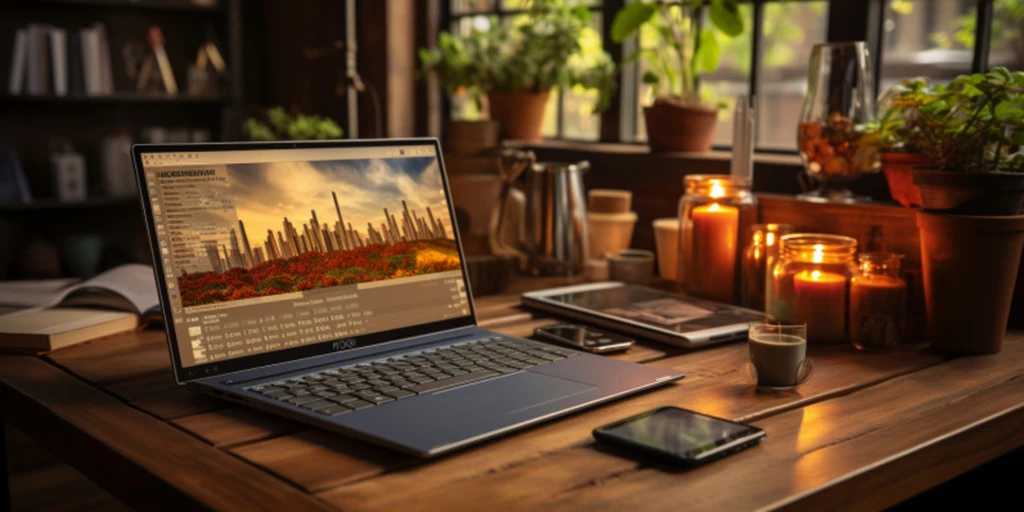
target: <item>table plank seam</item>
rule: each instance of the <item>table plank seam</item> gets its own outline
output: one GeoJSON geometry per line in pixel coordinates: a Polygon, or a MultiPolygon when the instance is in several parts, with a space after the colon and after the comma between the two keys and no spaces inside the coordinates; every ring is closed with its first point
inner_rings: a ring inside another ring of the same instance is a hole
{"type": "MultiPolygon", "coordinates": [[[[744,423],[749,423],[787,412],[849,395],[890,381],[952,361],[957,358],[948,358],[912,369],[908,369],[894,373],[878,379],[830,391],[804,402],[795,402],[756,412],[738,418],[734,421],[744,423]]],[[[786,393],[789,391],[767,391],[771,393],[786,393]]]]}
{"type": "MultiPolygon", "coordinates": [[[[947,433],[896,453],[842,476],[788,497],[781,501],[772,504],[772,508],[778,509],[795,504],[808,497],[834,486],[861,476],[880,467],[932,446],[942,443],[966,433],[973,429],[986,425],[999,418],[1013,414],[1024,409],[1024,402],[1014,407],[991,414],[947,433]]],[[[857,435],[818,448],[800,456],[796,460],[815,451],[834,446],[863,436],[857,435]]],[[[989,391],[1013,381],[1022,376],[1018,376],[1007,380],[1000,384],[979,392],[989,391]]],[[[894,425],[879,427],[863,433],[865,435],[894,425]]],[[[905,424],[907,420],[901,420],[893,425],[905,424]]],[[[945,405],[945,407],[961,400],[959,399],[945,405]]],[[[973,393],[964,397],[969,397],[978,393],[973,393]]],[[[1019,448],[1024,445],[1020,445],[1014,448],[1019,448]]]]}
{"type": "Polygon", "coordinates": [[[944,409],[957,406],[965,400],[967,400],[977,395],[986,393],[993,389],[1010,384],[1014,381],[1024,377],[1024,374],[1011,377],[989,387],[977,390],[944,403],[938,404],[934,407],[922,412],[917,416],[901,419],[892,424],[875,426],[876,427],[859,432],[854,435],[835,440],[820,446],[814,448],[797,456],[795,460],[800,460],[800,459],[811,455],[818,451],[849,442],[861,437],[869,435],[877,431],[897,425],[916,420],[919,415],[935,414],[944,409]]]}

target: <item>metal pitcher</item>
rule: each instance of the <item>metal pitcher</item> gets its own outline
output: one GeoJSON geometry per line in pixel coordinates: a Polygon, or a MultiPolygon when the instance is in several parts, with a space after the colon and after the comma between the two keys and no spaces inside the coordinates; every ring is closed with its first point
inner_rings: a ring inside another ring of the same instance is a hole
{"type": "Polygon", "coordinates": [[[591,166],[586,160],[575,164],[558,162],[539,162],[532,165],[526,170],[523,186],[526,202],[523,234],[519,246],[523,271],[533,276],[567,276],[580,275],[585,272],[588,241],[586,215],[586,199],[582,176],[591,166]]]}

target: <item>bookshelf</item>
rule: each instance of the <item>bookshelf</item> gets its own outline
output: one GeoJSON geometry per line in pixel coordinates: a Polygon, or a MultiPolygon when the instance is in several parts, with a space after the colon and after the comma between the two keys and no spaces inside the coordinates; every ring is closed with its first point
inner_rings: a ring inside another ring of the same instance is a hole
{"type": "Polygon", "coordinates": [[[12,95],[8,94],[0,95],[0,103],[57,103],[62,104],[73,103],[108,103],[112,104],[149,103],[162,103],[206,105],[226,103],[230,102],[230,97],[225,95],[202,96],[154,94],[122,92],[118,92],[114,94],[90,96],[86,95],[68,95],[64,96],[48,95],[12,95]]]}
{"type": "MultiPolygon", "coordinates": [[[[233,132],[233,113],[242,110],[243,100],[243,0],[15,0],[0,3],[0,111],[0,149],[15,149],[34,201],[24,204],[0,204],[0,273],[0,279],[48,276],[25,263],[25,247],[49,244],[60,250],[72,237],[102,236],[106,262],[148,261],[143,222],[137,198],[110,197],[105,195],[103,140],[116,135],[129,135],[133,142],[151,142],[145,137],[156,132],[174,134],[188,133],[191,141],[200,136],[213,141],[224,140],[225,134],[233,132]],[[70,94],[54,95],[9,94],[16,31],[32,24],[52,25],[73,34],[96,23],[103,24],[108,40],[113,93],[100,95],[70,94]],[[130,61],[131,51],[148,50],[147,33],[150,26],[159,26],[164,35],[166,53],[180,92],[175,95],[137,92],[130,69],[139,67],[130,61]],[[61,202],[55,195],[50,159],[53,146],[66,143],[85,157],[88,199],[76,202],[61,202]],[[200,45],[212,39],[229,67],[215,94],[188,95],[189,67],[194,63],[200,45]]],[[[73,266],[62,262],[61,277],[73,266]]]]}

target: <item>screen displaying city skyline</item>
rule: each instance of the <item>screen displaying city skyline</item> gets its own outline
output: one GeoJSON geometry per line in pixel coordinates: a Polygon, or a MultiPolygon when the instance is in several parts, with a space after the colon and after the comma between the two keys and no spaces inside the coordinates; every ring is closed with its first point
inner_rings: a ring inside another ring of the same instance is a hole
{"type": "Polygon", "coordinates": [[[233,164],[227,165],[227,185],[233,209],[224,209],[219,236],[203,240],[193,269],[184,268],[178,282],[184,307],[460,269],[457,247],[436,156],[381,159],[233,164]]]}

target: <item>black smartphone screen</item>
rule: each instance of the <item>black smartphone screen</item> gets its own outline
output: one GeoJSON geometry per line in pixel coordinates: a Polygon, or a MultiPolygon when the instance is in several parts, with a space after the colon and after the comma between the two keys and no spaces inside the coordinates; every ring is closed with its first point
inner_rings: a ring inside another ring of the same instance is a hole
{"type": "Polygon", "coordinates": [[[664,407],[610,424],[595,431],[598,438],[610,437],[622,443],[630,445],[639,445],[651,450],[683,459],[697,459],[704,453],[746,437],[755,436],[763,431],[758,428],[713,417],[674,407],[664,407]]]}

